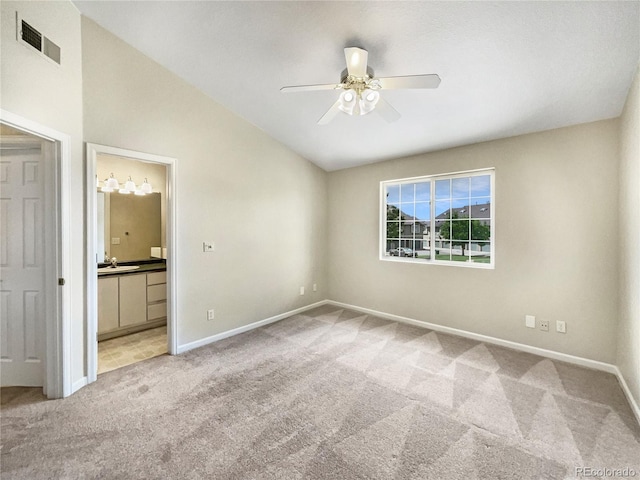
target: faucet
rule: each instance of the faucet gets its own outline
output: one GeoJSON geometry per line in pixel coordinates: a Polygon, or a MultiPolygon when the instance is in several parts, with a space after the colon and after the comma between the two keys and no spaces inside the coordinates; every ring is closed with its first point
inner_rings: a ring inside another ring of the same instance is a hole
{"type": "Polygon", "coordinates": [[[110,261],[111,263],[111,268],[116,268],[117,266],[117,259],[116,257],[112,257],[110,261]]]}

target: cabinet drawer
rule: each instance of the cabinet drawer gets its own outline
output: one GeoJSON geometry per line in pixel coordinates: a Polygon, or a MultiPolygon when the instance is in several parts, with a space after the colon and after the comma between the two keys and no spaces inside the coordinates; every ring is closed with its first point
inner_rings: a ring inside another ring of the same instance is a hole
{"type": "Polygon", "coordinates": [[[166,284],[160,284],[156,285],[151,285],[147,287],[147,302],[150,303],[158,301],[166,300],[166,284]]]}
{"type": "Polygon", "coordinates": [[[167,317],[167,306],[166,302],[162,302],[164,303],[159,303],[151,305],[148,305],[147,310],[147,321],[150,321],[167,317]]]}
{"type": "Polygon", "coordinates": [[[166,283],[166,271],[163,271],[159,272],[155,272],[147,274],[147,285],[154,285],[164,283],[166,283]]]}

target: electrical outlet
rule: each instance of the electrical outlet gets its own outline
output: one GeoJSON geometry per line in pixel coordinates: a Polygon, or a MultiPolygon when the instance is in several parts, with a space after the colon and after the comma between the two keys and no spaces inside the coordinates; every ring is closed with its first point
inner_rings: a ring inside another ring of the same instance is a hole
{"type": "Polygon", "coordinates": [[[557,320],[556,323],[556,331],[560,333],[566,333],[566,322],[564,321],[557,320]]]}
{"type": "Polygon", "coordinates": [[[302,286],[300,288],[300,294],[301,296],[305,294],[305,288],[306,287],[302,286]]]}
{"type": "Polygon", "coordinates": [[[525,315],[525,323],[526,327],[531,328],[535,328],[536,325],[535,316],[531,315],[525,315]]]}
{"type": "Polygon", "coordinates": [[[214,250],[214,243],[212,242],[203,242],[203,252],[213,252],[214,250]]]}
{"type": "Polygon", "coordinates": [[[545,331],[549,331],[549,321],[547,320],[541,320],[540,323],[540,330],[545,331]]]}
{"type": "Polygon", "coordinates": [[[313,291],[316,292],[317,290],[317,284],[314,283],[313,286],[313,291]]]}
{"type": "Polygon", "coordinates": [[[214,315],[214,309],[211,309],[207,310],[207,320],[209,321],[214,320],[215,316],[214,315]]]}

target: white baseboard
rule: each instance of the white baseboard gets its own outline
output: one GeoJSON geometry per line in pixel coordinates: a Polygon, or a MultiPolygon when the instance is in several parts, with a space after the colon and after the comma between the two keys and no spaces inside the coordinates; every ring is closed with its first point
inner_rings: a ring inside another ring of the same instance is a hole
{"type": "Polygon", "coordinates": [[[615,367],[615,373],[621,386],[624,393],[639,424],[640,424],[640,407],[638,403],[634,397],[626,382],[622,373],[616,365],[615,367]]]}
{"type": "Polygon", "coordinates": [[[85,376],[74,382],[73,383],[71,387],[71,394],[73,394],[74,393],[88,384],[88,378],[85,376]]]}
{"type": "Polygon", "coordinates": [[[618,371],[615,365],[545,349],[515,342],[494,337],[475,333],[455,328],[440,325],[405,317],[334,301],[328,300],[327,304],[331,304],[341,308],[345,308],[396,321],[467,338],[483,342],[502,346],[521,351],[594,369],[614,374],[618,371]]]}
{"type": "Polygon", "coordinates": [[[177,355],[193,349],[242,333],[270,324],[283,319],[323,305],[329,302],[326,299],[306,306],[271,317],[240,327],[213,335],[199,340],[182,345],[179,345],[177,349],[177,355]]]}

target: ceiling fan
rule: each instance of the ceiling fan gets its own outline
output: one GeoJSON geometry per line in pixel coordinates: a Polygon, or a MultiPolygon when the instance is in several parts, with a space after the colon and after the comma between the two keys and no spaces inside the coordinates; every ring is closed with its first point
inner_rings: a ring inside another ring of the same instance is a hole
{"type": "Polygon", "coordinates": [[[347,67],[342,73],[340,83],[336,84],[305,85],[299,86],[287,86],[280,88],[283,93],[334,89],[343,90],[338,99],[330,109],[319,119],[318,124],[323,125],[328,123],[341,111],[350,115],[365,115],[374,110],[390,123],[399,119],[401,114],[380,96],[379,90],[402,89],[418,89],[437,88],[441,80],[437,74],[431,74],[376,78],[367,63],[368,59],[368,51],[357,47],[348,47],[344,49],[347,67]]]}

